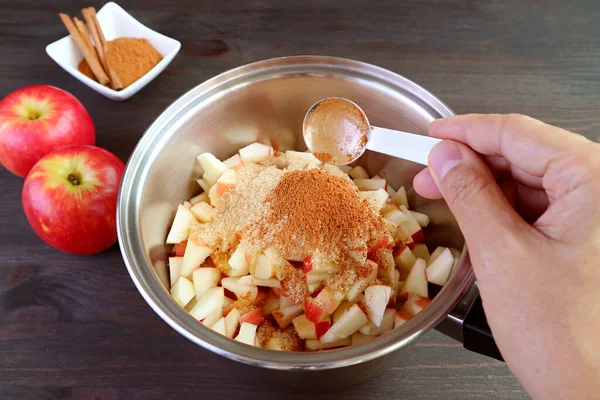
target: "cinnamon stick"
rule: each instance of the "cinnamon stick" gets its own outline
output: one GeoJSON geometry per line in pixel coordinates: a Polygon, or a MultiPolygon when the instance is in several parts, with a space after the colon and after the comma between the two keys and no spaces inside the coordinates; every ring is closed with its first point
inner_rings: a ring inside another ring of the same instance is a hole
{"type": "Polygon", "coordinates": [[[111,87],[115,90],[123,89],[123,85],[120,79],[112,67],[111,67],[106,55],[108,51],[108,46],[96,15],[96,11],[94,7],[89,7],[81,10],[83,16],[87,23],[89,28],[92,33],[98,54],[110,78],[111,87]]]}
{"type": "MultiPolygon", "coordinates": [[[[62,21],[70,35],[83,55],[99,83],[105,85],[109,83],[109,79],[103,69],[92,48],[87,45],[84,38],[80,33],[69,16],[63,13],[58,13],[62,21]]],[[[87,40],[89,41],[89,36],[87,40]]]]}

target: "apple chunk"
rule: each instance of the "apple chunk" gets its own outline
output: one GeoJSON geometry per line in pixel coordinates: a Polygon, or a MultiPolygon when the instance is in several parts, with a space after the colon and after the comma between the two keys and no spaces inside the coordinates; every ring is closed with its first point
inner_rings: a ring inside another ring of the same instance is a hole
{"type": "Polygon", "coordinates": [[[182,276],[187,277],[191,276],[193,271],[201,265],[212,252],[212,249],[203,244],[201,241],[196,238],[191,238],[188,242],[186,248],[183,258],[180,272],[182,276]]]}
{"type": "Polygon", "coordinates": [[[222,196],[225,192],[234,187],[237,183],[237,175],[235,170],[227,168],[223,173],[217,181],[215,185],[216,194],[218,197],[222,196]]]}
{"type": "Polygon", "coordinates": [[[224,172],[228,168],[220,160],[210,153],[203,153],[196,157],[201,166],[204,171],[203,179],[207,181],[210,186],[214,185],[224,172]]]}
{"type": "Polygon", "coordinates": [[[254,325],[247,322],[243,322],[240,326],[240,329],[238,334],[234,340],[250,345],[255,345],[255,340],[257,325],[254,325]]]}
{"type": "Polygon", "coordinates": [[[217,286],[221,278],[221,274],[219,270],[215,268],[202,267],[195,270],[192,275],[195,291],[196,298],[200,299],[209,289],[217,286]]]}
{"type": "Polygon", "coordinates": [[[348,338],[341,339],[334,341],[325,343],[321,340],[311,339],[306,340],[305,346],[307,351],[315,351],[323,349],[328,349],[338,347],[350,346],[352,343],[351,337],[346,337],[348,338]]]}
{"type": "Polygon", "coordinates": [[[409,274],[408,275],[402,290],[403,293],[407,293],[416,294],[427,299],[428,295],[428,287],[426,273],[426,264],[425,260],[419,258],[416,261],[409,274]]]}
{"type": "Polygon", "coordinates": [[[184,277],[180,277],[171,288],[171,295],[173,298],[181,307],[185,307],[195,295],[194,287],[191,281],[184,277]]]}
{"type": "Polygon", "coordinates": [[[349,171],[348,170],[348,175],[353,179],[369,179],[369,176],[367,172],[363,167],[360,166],[356,166],[349,171]]]}
{"type": "Polygon", "coordinates": [[[309,320],[307,318],[305,314],[301,314],[293,319],[292,322],[296,331],[296,332],[301,339],[317,339],[315,324],[309,320]]]}
{"type": "Polygon", "coordinates": [[[234,277],[247,275],[249,271],[249,266],[247,261],[246,252],[247,254],[246,248],[243,244],[239,244],[236,249],[231,256],[229,260],[229,264],[231,268],[229,272],[229,276],[234,277]]]}
{"type": "Polygon", "coordinates": [[[239,323],[239,319],[241,315],[240,311],[236,308],[233,308],[225,318],[225,326],[226,330],[225,335],[229,338],[233,338],[236,331],[239,323]]]}
{"type": "Polygon", "coordinates": [[[435,284],[441,286],[445,285],[450,275],[451,270],[454,263],[454,258],[449,248],[445,248],[434,260],[426,269],[427,277],[428,281],[435,284]]]}
{"type": "Polygon", "coordinates": [[[273,154],[273,148],[260,143],[253,143],[239,150],[239,154],[241,158],[242,162],[246,163],[251,162],[260,162],[265,160],[273,154]]]}
{"type": "Polygon", "coordinates": [[[354,183],[359,190],[364,191],[374,191],[380,189],[386,189],[387,187],[387,181],[384,179],[354,179],[354,183]]]}
{"type": "Polygon", "coordinates": [[[406,190],[403,186],[401,186],[396,193],[391,199],[391,200],[399,206],[403,206],[407,208],[408,209],[409,207],[406,190]]]}
{"type": "Polygon", "coordinates": [[[375,326],[380,327],[386,307],[389,302],[392,290],[389,286],[381,285],[373,285],[365,288],[365,299],[368,317],[375,326]]]}
{"type": "Polygon", "coordinates": [[[225,295],[224,294],[224,289],[221,287],[215,287],[210,289],[199,299],[197,301],[196,305],[190,310],[190,314],[197,320],[201,321],[213,313],[218,311],[222,312],[225,295]]]}
{"type": "Polygon", "coordinates": [[[195,222],[195,218],[188,208],[181,205],[177,207],[177,211],[166,241],[167,244],[174,244],[179,243],[187,239],[189,234],[189,229],[191,225],[195,222]]]}
{"type": "Polygon", "coordinates": [[[193,205],[189,210],[199,222],[206,223],[212,221],[215,214],[215,208],[206,202],[201,201],[193,205]]]}
{"type": "Polygon", "coordinates": [[[388,192],[384,189],[379,189],[372,191],[362,191],[358,193],[359,197],[364,200],[370,205],[372,209],[378,211],[382,209],[385,205],[388,198],[388,192]]]}
{"type": "Polygon", "coordinates": [[[370,321],[367,316],[356,303],[344,314],[343,314],[339,320],[333,324],[329,330],[325,333],[321,339],[322,343],[331,343],[337,341],[337,340],[346,338],[351,335],[368,322],[370,321]]]}
{"type": "Polygon", "coordinates": [[[416,261],[416,259],[409,247],[403,245],[394,251],[394,259],[398,268],[404,271],[410,271],[416,261]]]}
{"type": "Polygon", "coordinates": [[[292,305],[272,312],[273,317],[281,329],[285,328],[291,324],[294,318],[301,314],[302,314],[303,310],[296,305],[292,305]]]}
{"type": "Polygon", "coordinates": [[[307,152],[298,152],[289,150],[285,152],[286,160],[287,165],[294,163],[320,165],[321,161],[311,153],[307,152]]]}
{"type": "Polygon", "coordinates": [[[394,317],[396,310],[392,308],[388,308],[384,310],[384,311],[380,325],[378,326],[371,321],[361,327],[358,331],[362,334],[370,336],[377,336],[385,333],[393,329],[394,325],[394,317]]]}
{"type": "Polygon", "coordinates": [[[400,310],[395,313],[394,320],[394,329],[402,325],[412,318],[412,315],[407,312],[403,310],[400,310]]]}
{"type": "Polygon", "coordinates": [[[170,282],[172,287],[179,278],[181,274],[180,272],[183,259],[183,257],[170,257],[169,260],[169,264],[170,282]]]}
{"type": "Polygon", "coordinates": [[[250,301],[254,301],[258,295],[258,287],[254,285],[240,284],[239,281],[242,278],[234,277],[228,277],[221,280],[222,287],[232,292],[240,299],[245,299],[250,301]]]}
{"type": "Polygon", "coordinates": [[[424,308],[430,304],[431,300],[412,294],[408,299],[403,306],[402,309],[403,310],[414,316],[424,309],[424,308]]]}

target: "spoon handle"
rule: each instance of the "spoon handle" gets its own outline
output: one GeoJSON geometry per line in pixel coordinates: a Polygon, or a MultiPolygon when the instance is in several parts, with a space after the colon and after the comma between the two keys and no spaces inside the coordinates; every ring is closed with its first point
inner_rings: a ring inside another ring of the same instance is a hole
{"type": "Polygon", "coordinates": [[[377,152],[393,156],[424,165],[428,165],[428,156],[433,146],[442,140],[426,136],[383,128],[377,127],[372,127],[370,140],[367,145],[367,149],[377,152]]]}

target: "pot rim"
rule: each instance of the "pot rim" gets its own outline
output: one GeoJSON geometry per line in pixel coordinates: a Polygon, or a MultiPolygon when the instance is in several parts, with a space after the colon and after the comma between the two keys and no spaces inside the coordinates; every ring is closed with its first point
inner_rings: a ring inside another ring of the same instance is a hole
{"type": "Polygon", "coordinates": [[[129,158],[120,186],[117,208],[117,228],[119,244],[126,267],[136,287],[145,300],[158,315],[175,330],[191,341],[217,354],[239,362],[263,368],[281,370],[320,370],[345,367],[358,364],[384,356],[409,345],[420,336],[435,326],[450,313],[471,287],[475,280],[465,245],[458,267],[446,285],[425,309],[403,325],[366,344],[329,351],[295,353],[266,350],[234,341],[219,334],[199,323],[173,301],[171,297],[155,275],[154,269],[145,253],[142,238],[139,232],[139,207],[143,193],[140,182],[145,182],[151,163],[146,161],[155,159],[157,153],[170,139],[169,135],[161,135],[166,129],[176,130],[179,117],[194,111],[195,104],[228,88],[242,86],[249,83],[284,75],[338,74],[345,72],[357,73],[397,91],[401,87],[429,108],[444,117],[456,115],[449,107],[421,86],[393,72],[364,62],[342,58],[322,56],[291,56],[263,60],[235,68],[220,74],[198,85],[170,104],[146,130],[129,158]]]}

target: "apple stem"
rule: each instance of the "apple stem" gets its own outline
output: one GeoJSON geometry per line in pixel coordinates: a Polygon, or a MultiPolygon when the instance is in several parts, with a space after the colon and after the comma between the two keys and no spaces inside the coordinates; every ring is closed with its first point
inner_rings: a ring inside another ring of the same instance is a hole
{"type": "Polygon", "coordinates": [[[68,180],[75,186],[79,185],[80,183],[78,178],[76,174],[72,173],[71,172],[68,176],[68,180]]]}

